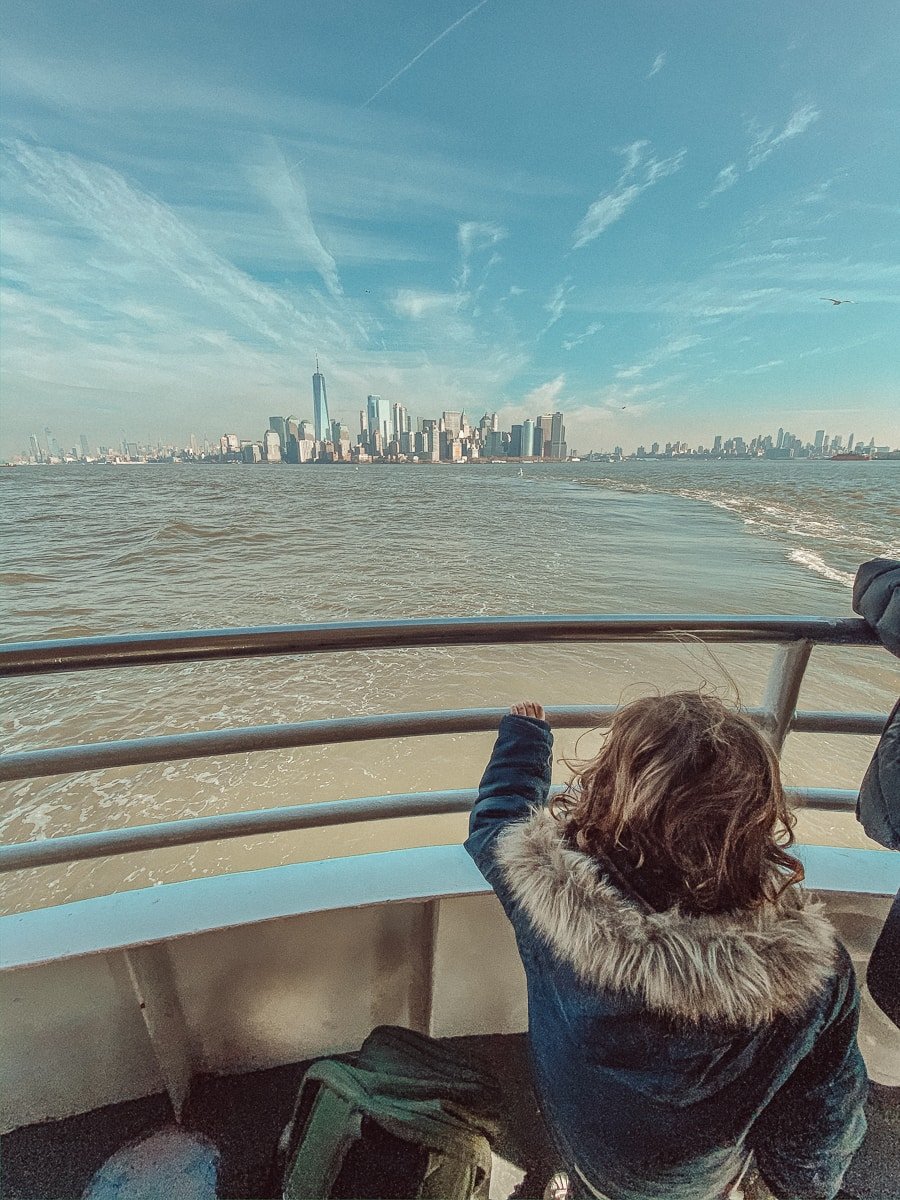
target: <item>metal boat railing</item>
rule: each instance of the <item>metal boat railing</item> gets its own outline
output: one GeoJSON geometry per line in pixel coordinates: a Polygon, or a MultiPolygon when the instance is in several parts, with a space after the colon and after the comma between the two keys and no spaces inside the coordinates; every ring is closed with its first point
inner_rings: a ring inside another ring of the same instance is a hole
{"type": "MultiPolygon", "coordinates": [[[[780,752],[788,732],[878,735],[887,718],[877,713],[796,711],[796,703],[813,646],[877,646],[873,632],[863,620],[807,617],[667,616],[525,616],[483,618],[398,620],[129,635],[0,645],[0,676],[13,677],[60,672],[282,655],[319,654],[358,650],[536,643],[676,642],[689,638],[711,643],[773,643],[776,647],[761,707],[747,710],[780,752]]],[[[295,747],[493,730],[505,709],[493,708],[394,714],[225,729],[0,754],[0,782],[131,765],[295,747]]],[[[225,814],[0,846],[0,872],[201,842],[394,817],[425,816],[468,811],[477,793],[470,789],[353,799],[225,814]]],[[[552,723],[559,728],[590,728],[609,724],[615,706],[577,706],[550,708],[552,723]]],[[[856,792],[829,788],[789,788],[797,805],[830,810],[853,809],[856,792]]]]}

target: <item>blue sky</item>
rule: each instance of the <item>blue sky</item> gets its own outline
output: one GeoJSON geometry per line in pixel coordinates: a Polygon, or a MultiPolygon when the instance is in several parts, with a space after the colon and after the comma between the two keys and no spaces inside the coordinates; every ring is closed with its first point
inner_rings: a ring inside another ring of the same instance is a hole
{"type": "Polygon", "coordinates": [[[417,417],[463,407],[472,416],[497,409],[505,422],[558,407],[567,413],[570,443],[583,450],[647,440],[767,432],[781,424],[806,437],[818,427],[900,445],[900,12],[893,0],[734,3],[485,0],[480,4],[386,0],[358,2],[32,0],[7,10],[3,56],[3,409],[0,450],[12,454],[45,424],[68,446],[83,432],[96,442],[234,432],[259,438],[271,413],[310,415],[313,356],[318,350],[333,413],[352,425],[368,391],[404,402],[417,417]],[[852,299],[837,308],[819,296],[852,299]]]}

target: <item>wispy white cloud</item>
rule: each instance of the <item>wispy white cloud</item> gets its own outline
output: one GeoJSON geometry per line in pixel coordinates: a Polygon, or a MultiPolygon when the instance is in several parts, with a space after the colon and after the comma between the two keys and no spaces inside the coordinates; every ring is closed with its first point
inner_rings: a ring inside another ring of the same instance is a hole
{"type": "Polygon", "coordinates": [[[419,52],[387,81],[376,90],[360,107],[365,108],[390,87],[409,70],[436,45],[477,12],[486,4],[489,0],[479,0],[479,2],[434,38],[419,52]]]}
{"type": "Polygon", "coordinates": [[[605,285],[593,293],[585,292],[582,307],[599,318],[611,314],[668,316],[681,326],[688,322],[701,329],[731,317],[759,312],[789,312],[807,308],[806,297],[799,297],[786,271],[784,281],[744,270],[740,276],[717,267],[711,267],[694,276],[651,286],[640,284],[605,285]]]}
{"type": "Polygon", "coordinates": [[[781,237],[772,239],[771,243],[772,249],[779,249],[787,247],[792,248],[804,245],[818,244],[827,240],[824,236],[815,236],[811,237],[807,236],[791,235],[793,236],[781,237]]]}
{"type": "Polygon", "coordinates": [[[606,447],[610,450],[616,440],[622,436],[621,428],[630,426],[636,418],[664,410],[672,401],[673,396],[677,394],[673,389],[673,381],[665,380],[657,385],[624,385],[617,383],[606,385],[595,391],[582,403],[568,406],[566,412],[567,428],[578,431],[579,440],[593,440],[592,448],[606,447]]]}
{"type": "Polygon", "coordinates": [[[878,288],[895,287],[900,280],[900,263],[894,260],[856,259],[846,256],[837,257],[819,252],[799,249],[792,253],[781,251],[758,253],[721,261],[713,270],[727,278],[736,269],[753,268],[748,278],[755,284],[779,284],[777,288],[766,288],[770,297],[777,293],[806,309],[810,296],[797,285],[806,285],[817,299],[822,289],[829,289],[828,293],[837,295],[840,290],[853,289],[854,298],[896,302],[896,291],[882,291],[878,288]]]}
{"type": "Polygon", "coordinates": [[[615,373],[617,380],[634,379],[670,360],[678,357],[704,342],[706,338],[700,334],[687,333],[668,337],[660,343],[641,360],[627,366],[620,366],[615,373]]]}
{"type": "Polygon", "coordinates": [[[566,351],[570,351],[596,335],[604,328],[603,322],[593,322],[580,334],[572,338],[563,341],[562,346],[566,351]]]}
{"type": "MultiPolygon", "coordinates": [[[[782,130],[776,134],[773,126],[762,130],[756,123],[752,127],[754,138],[748,153],[747,171],[753,171],[771,156],[777,148],[785,142],[803,134],[820,116],[819,111],[811,104],[805,104],[797,109],[791,114],[782,130]]],[[[732,162],[723,167],[716,177],[712,189],[700,203],[701,208],[706,207],[712,198],[733,187],[741,176],[736,164],[732,162]]],[[[815,199],[821,196],[817,193],[815,199]]]]}
{"type": "Polygon", "coordinates": [[[780,359],[775,359],[760,363],[752,367],[740,370],[737,373],[748,375],[766,372],[778,366],[782,365],[784,360],[780,359]]]}
{"type": "Polygon", "coordinates": [[[147,264],[173,277],[179,284],[229,313],[247,327],[272,340],[279,340],[277,325],[291,318],[292,306],[281,295],[215,254],[169,206],[133,186],[119,173],[102,164],[14,139],[3,143],[18,183],[32,196],[80,229],[119,251],[122,270],[147,264]]]}
{"type": "Polygon", "coordinates": [[[267,87],[229,87],[200,73],[173,75],[147,54],[111,60],[103,56],[55,59],[51,65],[43,56],[13,46],[5,50],[2,80],[6,118],[15,106],[71,113],[65,124],[66,134],[78,127],[78,154],[110,162],[124,149],[124,171],[137,164],[142,147],[161,195],[194,191],[201,206],[213,189],[217,203],[209,209],[214,216],[223,199],[233,201],[237,214],[245,210],[245,168],[233,161],[243,159],[246,144],[258,144],[261,129],[275,136],[289,163],[300,161],[319,236],[335,255],[336,236],[349,222],[382,220],[409,228],[418,216],[448,213],[461,220],[470,213],[475,196],[484,220],[505,218],[535,198],[572,195],[572,187],[555,178],[533,176],[528,170],[510,171],[486,160],[454,154],[445,143],[446,129],[416,117],[320,100],[267,87]],[[232,143],[232,155],[220,152],[232,143]]]}
{"type": "Polygon", "coordinates": [[[204,74],[202,70],[175,72],[162,57],[137,50],[130,56],[121,49],[112,56],[98,43],[93,50],[83,45],[77,58],[65,52],[53,58],[23,45],[9,45],[4,52],[3,90],[7,101],[32,102],[115,120],[135,116],[155,129],[170,130],[173,138],[186,132],[185,116],[199,127],[258,133],[262,128],[287,140],[301,133],[304,138],[361,149],[375,141],[396,145],[412,138],[434,138],[435,127],[423,121],[385,111],[360,112],[358,106],[317,99],[310,95],[266,86],[228,85],[219,77],[204,74]]]}
{"type": "Polygon", "coordinates": [[[806,205],[818,204],[830,198],[831,190],[835,182],[835,178],[829,178],[820,182],[803,195],[799,203],[806,205]]]}
{"type": "Polygon", "coordinates": [[[640,194],[641,189],[635,184],[619,187],[613,192],[601,197],[591,205],[581,223],[576,230],[573,248],[580,248],[596,238],[611,225],[620,219],[640,194]]]}
{"type": "Polygon", "coordinates": [[[532,412],[545,412],[556,409],[560,402],[560,398],[566,383],[566,374],[560,374],[556,377],[542,384],[527,393],[523,401],[523,409],[532,412]]]}
{"type": "Polygon", "coordinates": [[[646,80],[652,78],[662,70],[665,64],[667,56],[667,52],[663,51],[657,54],[650,70],[646,77],[646,80]]]}
{"type": "Polygon", "coordinates": [[[489,249],[508,236],[508,230],[494,222],[465,221],[458,224],[457,235],[460,257],[460,267],[457,284],[462,291],[468,286],[470,275],[472,258],[479,253],[489,249]]]}
{"type": "Polygon", "coordinates": [[[742,267],[769,267],[793,261],[792,255],[784,251],[774,250],[742,255],[736,258],[722,261],[718,265],[718,269],[729,270],[742,267]]]}
{"type": "Polygon", "coordinates": [[[390,301],[392,309],[400,316],[416,321],[435,314],[456,312],[460,304],[460,294],[406,288],[397,290],[392,296],[390,301]]]}
{"type": "Polygon", "coordinates": [[[265,138],[256,160],[249,173],[257,190],[279,215],[284,226],[293,237],[295,246],[314,269],[318,272],[329,292],[337,299],[343,292],[334,257],[325,247],[316,231],[310,212],[306,190],[298,165],[289,170],[283,155],[274,139],[265,138]]]}
{"type": "Polygon", "coordinates": [[[580,248],[596,238],[614,223],[619,220],[642,193],[662,179],[675,174],[682,167],[686,154],[684,149],[672,156],[661,160],[652,155],[646,156],[650,143],[646,141],[636,141],[620,152],[626,159],[625,165],[613,189],[600,197],[590,206],[574,234],[573,248],[580,248]]]}
{"type": "Polygon", "coordinates": [[[739,176],[739,172],[736,167],[736,163],[730,163],[721,169],[717,175],[712,188],[707,197],[701,203],[701,207],[705,207],[711,198],[724,192],[732,187],[737,183],[739,176]]]}
{"type": "Polygon", "coordinates": [[[819,346],[813,347],[799,353],[797,357],[801,359],[823,355],[843,354],[849,351],[882,339],[886,336],[884,332],[877,332],[848,342],[838,343],[832,343],[827,346],[819,346]]]}
{"type": "Polygon", "coordinates": [[[568,295],[572,292],[571,277],[567,277],[557,284],[544,306],[544,310],[550,314],[549,319],[538,335],[540,337],[547,333],[561,318],[566,308],[568,295]]]}
{"type": "MultiPolygon", "coordinates": [[[[251,183],[250,187],[222,207],[196,205],[181,213],[190,220],[209,247],[221,256],[236,263],[251,263],[254,269],[271,277],[283,277],[311,264],[308,254],[303,253],[295,238],[287,236],[284,223],[274,218],[270,203],[251,183]]],[[[328,219],[317,215],[314,219],[315,233],[343,272],[349,267],[374,264],[401,264],[433,261],[438,249],[422,240],[413,241],[403,229],[392,231],[376,226],[328,219]]],[[[238,173],[242,180],[250,180],[251,174],[245,169],[238,173]]]]}
{"type": "Polygon", "coordinates": [[[781,132],[775,133],[773,126],[762,130],[758,127],[753,128],[754,139],[748,154],[747,171],[753,171],[767,159],[782,144],[802,134],[820,118],[820,113],[813,104],[807,103],[793,110],[781,132]]]}
{"type": "Polygon", "coordinates": [[[572,189],[556,179],[534,176],[525,171],[511,173],[486,162],[445,152],[434,138],[427,144],[419,137],[397,131],[391,136],[379,130],[366,146],[348,146],[338,137],[323,136],[296,142],[297,158],[304,157],[304,171],[311,194],[315,196],[317,216],[340,222],[371,222],[379,220],[413,227],[421,217],[432,218],[449,214],[451,219],[464,221],[471,212],[475,198],[483,215],[480,223],[504,223],[536,198],[569,195],[572,189]]]}
{"type": "Polygon", "coordinates": [[[802,133],[821,116],[813,104],[806,104],[792,113],[784,129],[774,140],[775,146],[802,133]]]}

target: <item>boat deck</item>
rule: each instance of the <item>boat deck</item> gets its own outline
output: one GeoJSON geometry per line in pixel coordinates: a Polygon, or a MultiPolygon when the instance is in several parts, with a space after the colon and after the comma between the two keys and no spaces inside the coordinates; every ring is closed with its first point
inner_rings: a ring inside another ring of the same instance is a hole
{"type": "MultiPolygon", "coordinates": [[[[207,1135],[221,1153],[217,1195],[234,1199],[279,1196],[272,1172],[278,1138],[289,1117],[307,1062],[231,1076],[201,1075],[195,1079],[183,1115],[182,1128],[207,1135]]],[[[81,1196],[97,1169],[114,1152],[129,1141],[173,1124],[172,1110],[166,1094],[158,1094],[61,1120],[29,1126],[0,1138],[2,1157],[2,1196],[11,1200],[42,1200],[81,1196]]],[[[538,1197],[558,1164],[535,1100],[523,1033],[440,1039],[477,1055],[500,1081],[507,1099],[506,1120],[496,1144],[492,1197],[538,1197]]],[[[845,1180],[841,1196],[858,1200],[898,1200],[900,1196],[900,1089],[872,1084],[867,1109],[870,1131],[845,1180]]],[[[162,1188],[160,1198],[171,1194],[162,1188]]]]}
{"type": "MultiPolygon", "coordinates": [[[[506,1125],[498,1141],[492,1197],[539,1196],[557,1163],[537,1109],[521,1030],[528,1021],[524,979],[512,929],[483,878],[460,845],[441,845],[239,871],[107,894],[1,917],[4,1094],[0,1099],[3,1197],[81,1196],[101,1164],[132,1140],[172,1126],[177,1107],[185,1130],[207,1136],[221,1152],[218,1196],[277,1196],[272,1174],[276,1145],[311,1055],[358,1046],[375,1024],[404,1024],[479,1053],[507,1096],[506,1125]]],[[[882,713],[805,711],[796,708],[807,664],[814,647],[871,647],[875,634],[862,620],[795,617],[566,615],[406,620],[130,635],[0,646],[0,675],[27,676],[116,667],[439,646],[673,642],[689,634],[709,643],[769,643],[775,648],[761,707],[747,710],[779,753],[790,732],[877,736],[886,721],[882,713]]],[[[186,732],[5,753],[0,778],[16,780],[232,754],[494,730],[504,709],[467,709],[378,715],[186,732]]],[[[475,798],[471,789],[354,798],[233,812],[57,836],[0,847],[0,871],[17,872],[128,854],[365,822],[467,812],[475,798]]],[[[866,960],[900,881],[896,856],[873,850],[799,846],[809,889],[820,893],[863,979],[866,960]]],[[[869,1135],[848,1175],[843,1196],[864,1200],[900,1200],[900,1099],[894,1026],[885,1031],[864,1004],[860,1041],[872,1078],[869,1135]]],[[[792,803],[825,811],[853,811],[856,792],[808,785],[791,789],[792,803]]],[[[608,726],[616,706],[569,705],[551,712],[558,729],[608,726]]],[[[174,1200],[163,1179],[158,1195],[174,1200]]]]}

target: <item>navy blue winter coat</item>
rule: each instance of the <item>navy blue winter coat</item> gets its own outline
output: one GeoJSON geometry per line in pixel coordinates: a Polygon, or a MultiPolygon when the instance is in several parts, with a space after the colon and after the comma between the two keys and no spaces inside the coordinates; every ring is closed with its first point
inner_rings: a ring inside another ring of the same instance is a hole
{"type": "Polygon", "coordinates": [[[573,848],[547,806],[553,738],[547,723],[508,715],[503,722],[472,813],[467,849],[496,893],[514,927],[527,981],[530,1044],[538,1098],[560,1153],[582,1194],[600,1193],[621,1200],[721,1200],[740,1175],[752,1149],[765,1181],[777,1195],[798,1200],[831,1200],[864,1133],[865,1070],[856,1042],[859,997],[850,961],[824,917],[793,887],[776,904],[751,913],[694,916],[652,908],[619,870],[573,848]]]}
{"type": "MultiPolygon", "coordinates": [[[[856,814],[869,837],[894,850],[900,850],[900,700],[891,714],[861,786],[856,814]]],[[[900,560],[876,559],[863,564],[858,570],[853,589],[853,609],[872,626],[883,645],[894,654],[900,656],[900,560]]]]}

